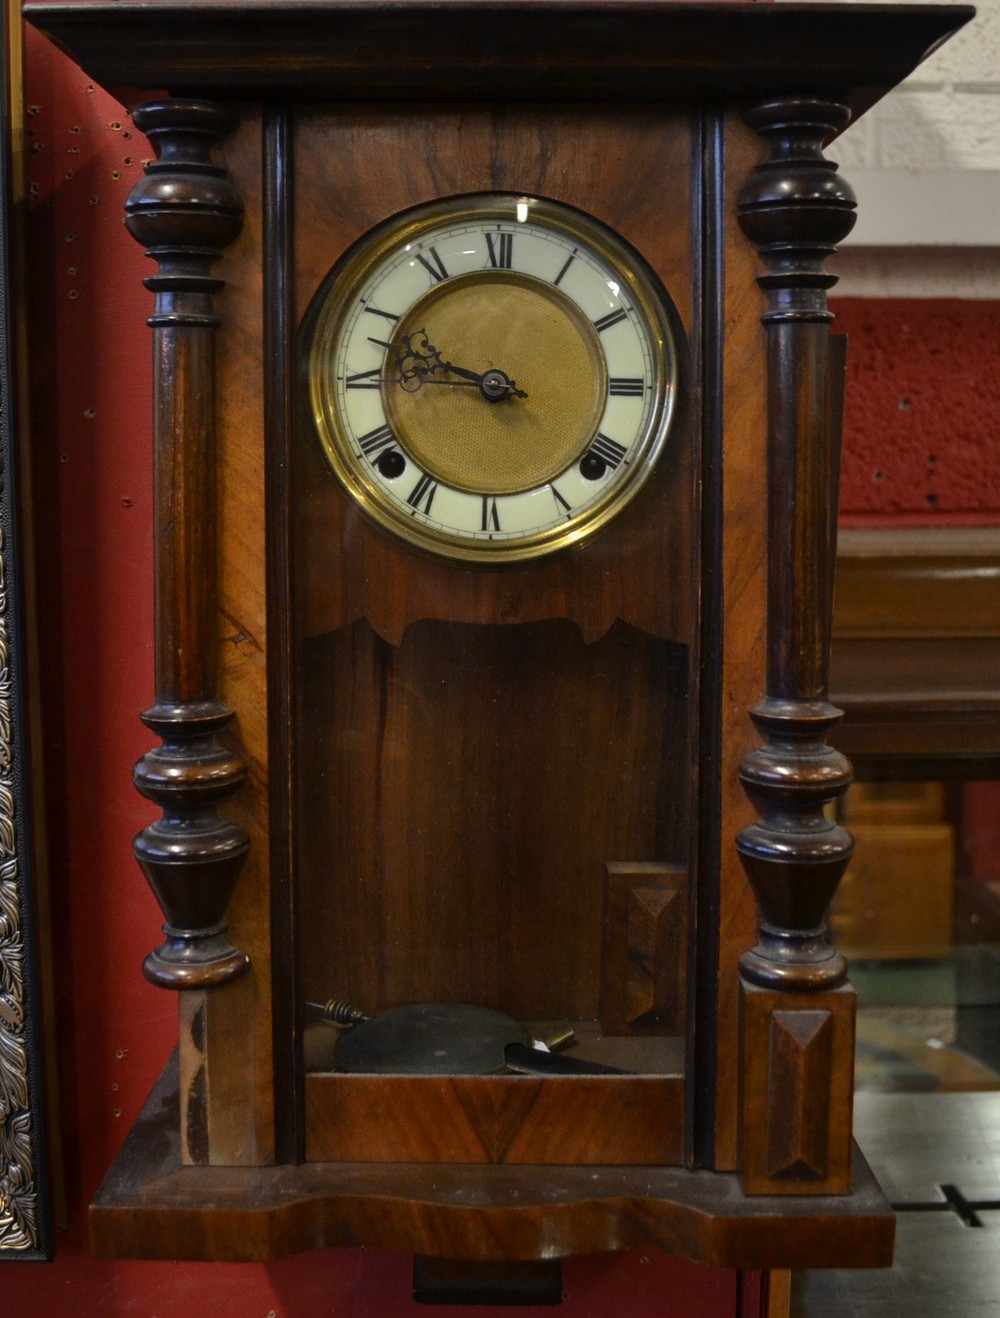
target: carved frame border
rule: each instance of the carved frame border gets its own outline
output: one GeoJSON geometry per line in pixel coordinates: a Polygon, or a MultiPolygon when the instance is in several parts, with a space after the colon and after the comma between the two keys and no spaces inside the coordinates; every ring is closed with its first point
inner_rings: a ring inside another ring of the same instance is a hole
{"type": "Polygon", "coordinates": [[[20,11],[16,0],[3,0],[0,16],[0,360],[0,1262],[51,1258],[51,1222],[48,1202],[42,1045],[43,1027],[39,998],[39,942],[31,785],[26,668],[30,612],[26,596],[23,567],[29,544],[21,525],[24,494],[19,477],[25,444],[23,300],[19,296],[24,260],[19,239],[25,202],[20,170],[23,126],[20,11]]]}

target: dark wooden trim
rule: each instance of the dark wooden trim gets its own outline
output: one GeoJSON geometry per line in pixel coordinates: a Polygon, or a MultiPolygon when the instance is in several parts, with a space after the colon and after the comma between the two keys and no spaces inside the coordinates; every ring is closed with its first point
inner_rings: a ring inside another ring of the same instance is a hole
{"type": "Polygon", "coordinates": [[[273,1032],[275,1091],[276,1159],[296,1162],[304,1156],[302,1080],[298,1058],[301,1023],[298,1018],[298,960],[295,933],[297,909],[292,818],[292,798],[295,773],[294,741],[293,638],[290,613],[292,600],[290,530],[293,524],[290,475],[294,429],[295,335],[292,204],[294,195],[291,111],[273,107],[265,113],[263,128],[263,252],[265,327],[264,332],[264,411],[268,611],[268,724],[269,764],[282,766],[281,772],[269,774],[270,838],[271,965],[282,970],[272,976],[273,1032]]]}
{"type": "Polygon", "coordinates": [[[798,90],[802,70],[808,68],[810,88],[837,92],[858,115],[909,73],[944,37],[964,24],[975,11],[965,6],[727,4],[723,23],[716,5],[649,0],[413,0],[375,5],[366,0],[235,3],[147,3],[143,0],[73,0],[26,5],[26,18],[74,55],[83,68],[103,85],[166,86],[174,93],[231,96],[292,94],[300,100],[496,100],[658,102],[718,97],[753,98],[798,90]]]}
{"type": "Polygon", "coordinates": [[[686,1089],[688,1129],[692,1132],[692,1157],[694,1166],[714,1166],[714,1152],[719,954],[719,857],[721,842],[721,807],[722,733],[721,700],[723,660],[723,474],[724,406],[723,393],[725,257],[725,140],[723,112],[716,107],[695,116],[692,156],[692,228],[696,290],[693,334],[695,409],[700,412],[700,426],[691,427],[701,444],[698,518],[701,528],[699,591],[699,638],[696,674],[691,681],[699,707],[696,778],[691,804],[698,817],[695,900],[691,922],[688,964],[695,968],[689,1005],[694,1027],[687,1032],[693,1055],[687,1065],[694,1082],[686,1089]]]}

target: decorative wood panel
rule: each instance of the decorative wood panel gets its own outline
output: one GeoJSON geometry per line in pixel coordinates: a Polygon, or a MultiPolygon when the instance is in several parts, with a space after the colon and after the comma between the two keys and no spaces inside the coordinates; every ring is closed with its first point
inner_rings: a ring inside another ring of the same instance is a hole
{"type": "Polygon", "coordinates": [[[333,1162],[502,1164],[679,1165],[683,1162],[683,1077],[556,1077],[498,1076],[440,1077],[316,1075],[306,1077],[307,1159],[333,1162]]]}
{"type": "Polygon", "coordinates": [[[689,894],[685,868],[654,863],[610,862],[607,867],[602,964],[601,1027],[605,1035],[652,1032],[682,1035],[685,1023],[689,894]]]}
{"type": "Polygon", "coordinates": [[[861,776],[938,777],[1000,775],[1000,703],[995,676],[1000,669],[1000,549],[992,527],[842,532],[839,538],[830,682],[836,702],[845,709],[845,719],[834,735],[835,743],[852,756],[861,776]]]}
{"type": "Polygon", "coordinates": [[[743,1182],[749,1194],[832,1194],[848,1185],[851,1172],[851,1096],[853,1085],[855,991],[849,986],[822,993],[789,993],[744,986],[744,1083],[743,1182]]]}

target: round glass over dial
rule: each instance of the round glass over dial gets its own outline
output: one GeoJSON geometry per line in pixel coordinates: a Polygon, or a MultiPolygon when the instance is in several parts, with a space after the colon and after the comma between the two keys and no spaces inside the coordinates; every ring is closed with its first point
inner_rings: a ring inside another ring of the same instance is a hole
{"type": "Polygon", "coordinates": [[[655,465],[668,431],[676,384],[676,354],[662,290],[631,248],[598,222],[569,207],[535,198],[480,193],[433,203],[394,217],[361,239],[335,267],[315,298],[308,318],[310,391],[313,416],[328,461],[351,495],[380,524],[413,544],[453,558],[488,562],[531,557],[578,542],[608,521],[638,490],[655,465]]]}

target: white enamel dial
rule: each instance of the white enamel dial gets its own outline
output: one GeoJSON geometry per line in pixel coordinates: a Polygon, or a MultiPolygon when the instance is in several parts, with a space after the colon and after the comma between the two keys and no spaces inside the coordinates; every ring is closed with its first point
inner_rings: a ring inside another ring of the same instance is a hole
{"type": "Polygon", "coordinates": [[[604,524],[634,495],[651,471],[666,437],[675,390],[676,356],[662,293],[635,253],[603,226],[573,209],[539,199],[482,194],[441,201],[397,216],[365,237],[339,262],[315,298],[307,324],[312,411],[328,461],[349,492],[383,526],[415,544],[448,556],[481,562],[536,556],[578,542],[604,524]]]}

